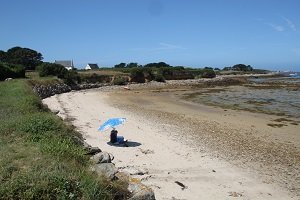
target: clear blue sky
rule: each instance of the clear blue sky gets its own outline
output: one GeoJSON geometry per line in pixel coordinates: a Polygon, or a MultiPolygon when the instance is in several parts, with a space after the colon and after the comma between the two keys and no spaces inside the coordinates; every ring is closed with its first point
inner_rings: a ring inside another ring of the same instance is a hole
{"type": "Polygon", "coordinates": [[[112,66],[121,62],[137,62],[141,64],[163,61],[173,65],[200,67],[208,66],[221,68],[239,63],[249,64],[256,68],[300,70],[300,0],[147,0],[2,0],[0,7],[0,50],[6,50],[15,46],[27,47],[42,52],[45,61],[73,59],[76,66],[80,68],[91,62],[97,63],[101,66],[112,66]]]}

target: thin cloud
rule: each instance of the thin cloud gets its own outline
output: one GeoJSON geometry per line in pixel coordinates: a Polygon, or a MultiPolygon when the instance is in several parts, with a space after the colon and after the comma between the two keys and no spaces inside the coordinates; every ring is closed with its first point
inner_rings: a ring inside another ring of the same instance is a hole
{"type": "Polygon", "coordinates": [[[285,17],[282,17],[286,22],[289,28],[293,30],[294,31],[296,31],[296,27],[294,23],[289,19],[285,17]]]}
{"type": "Polygon", "coordinates": [[[285,29],[283,26],[270,23],[268,25],[274,29],[274,30],[279,32],[283,32],[285,29]]]}

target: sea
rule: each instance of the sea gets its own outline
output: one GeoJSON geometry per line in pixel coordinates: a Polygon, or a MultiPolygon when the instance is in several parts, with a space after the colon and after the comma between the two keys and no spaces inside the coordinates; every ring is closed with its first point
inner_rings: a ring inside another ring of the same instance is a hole
{"type": "Polygon", "coordinates": [[[185,99],[198,103],[221,107],[225,109],[246,110],[252,112],[258,112],[275,115],[296,118],[300,119],[300,73],[297,73],[297,75],[274,78],[260,78],[250,79],[250,83],[245,85],[224,87],[219,87],[211,89],[205,89],[191,94],[185,99]]]}

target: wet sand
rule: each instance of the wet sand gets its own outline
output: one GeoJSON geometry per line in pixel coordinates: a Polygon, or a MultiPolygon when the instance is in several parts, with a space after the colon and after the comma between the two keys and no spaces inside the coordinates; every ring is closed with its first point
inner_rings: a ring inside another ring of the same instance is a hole
{"type": "Polygon", "coordinates": [[[60,111],[59,115],[63,118],[73,118],[72,122],[83,135],[88,143],[111,153],[115,156],[114,163],[120,170],[124,170],[141,179],[143,183],[151,187],[155,192],[157,199],[295,199],[299,198],[300,184],[299,170],[300,162],[300,140],[297,126],[286,126],[279,128],[270,127],[266,124],[279,117],[264,114],[230,110],[191,103],[178,98],[191,88],[186,87],[154,88],[135,86],[130,86],[130,90],[105,88],[74,92],[54,96],[43,100],[49,107],[60,111]],[[122,126],[118,127],[119,135],[122,135],[131,142],[129,147],[117,147],[108,145],[109,137],[109,131],[102,133],[96,129],[110,117],[127,117],[127,122],[122,126]],[[174,181],[182,182],[187,188],[183,188],[174,181]]]}

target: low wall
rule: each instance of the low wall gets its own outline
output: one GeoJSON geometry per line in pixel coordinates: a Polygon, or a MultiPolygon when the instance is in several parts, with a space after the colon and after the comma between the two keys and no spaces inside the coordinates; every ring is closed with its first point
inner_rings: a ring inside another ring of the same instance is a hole
{"type": "Polygon", "coordinates": [[[38,96],[42,98],[42,99],[58,94],[69,92],[73,90],[79,90],[86,89],[97,88],[109,85],[111,84],[106,83],[84,84],[72,85],[70,86],[66,84],[62,83],[55,83],[53,84],[44,85],[42,84],[35,84],[33,87],[33,91],[38,94],[38,96]]]}

